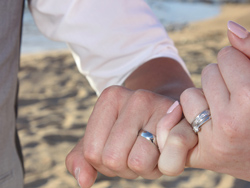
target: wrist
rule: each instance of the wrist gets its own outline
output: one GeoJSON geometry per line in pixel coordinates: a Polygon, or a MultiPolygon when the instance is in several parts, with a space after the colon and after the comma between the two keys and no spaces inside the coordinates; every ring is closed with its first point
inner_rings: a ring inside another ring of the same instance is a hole
{"type": "Polygon", "coordinates": [[[135,70],[126,80],[124,86],[132,90],[143,89],[149,90],[154,92],[160,94],[170,97],[178,101],[182,92],[186,89],[194,86],[192,82],[190,77],[179,63],[172,59],[168,58],[157,58],[149,61],[144,64],[135,70]]]}
{"type": "Polygon", "coordinates": [[[169,83],[165,85],[161,85],[163,86],[157,88],[152,92],[158,93],[158,94],[166,96],[178,101],[180,100],[180,96],[184,90],[185,90],[191,87],[195,87],[194,86],[191,81],[191,83],[180,82],[176,81],[176,82],[169,84],[171,83],[169,83]]]}

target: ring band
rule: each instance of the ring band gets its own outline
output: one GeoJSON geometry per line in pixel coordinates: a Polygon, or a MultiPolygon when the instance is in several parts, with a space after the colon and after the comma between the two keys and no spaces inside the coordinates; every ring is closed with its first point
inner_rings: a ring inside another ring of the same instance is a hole
{"type": "Polygon", "coordinates": [[[158,147],[157,144],[156,136],[149,132],[142,129],[141,129],[138,134],[138,136],[140,136],[144,138],[145,138],[156,146],[158,147]]]}
{"type": "Polygon", "coordinates": [[[201,126],[211,119],[210,112],[210,110],[208,109],[206,110],[205,110],[198,115],[197,115],[195,119],[192,123],[191,126],[192,124],[193,131],[197,134],[200,130],[201,126]]]}

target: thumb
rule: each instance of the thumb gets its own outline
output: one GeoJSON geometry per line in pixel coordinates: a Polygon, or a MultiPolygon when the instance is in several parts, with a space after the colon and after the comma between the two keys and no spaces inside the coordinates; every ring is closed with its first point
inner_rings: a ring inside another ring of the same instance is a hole
{"type": "Polygon", "coordinates": [[[161,120],[158,122],[157,127],[156,134],[157,142],[160,152],[161,152],[164,146],[167,139],[169,133],[172,128],[181,120],[182,114],[182,109],[178,101],[175,101],[170,107],[167,112],[165,116],[163,116],[161,120]]]}
{"type": "Polygon", "coordinates": [[[228,37],[230,42],[233,47],[237,49],[243,53],[249,58],[250,58],[250,35],[247,29],[246,29],[242,26],[232,21],[229,21],[227,25],[228,27],[228,37]]]}
{"type": "Polygon", "coordinates": [[[73,148],[71,152],[67,155],[65,163],[68,170],[75,178],[77,181],[78,185],[82,188],[89,188],[93,185],[95,181],[97,176],[97,172],[85,159],[83,155],[83,137],[78,144],[73,148]]]}

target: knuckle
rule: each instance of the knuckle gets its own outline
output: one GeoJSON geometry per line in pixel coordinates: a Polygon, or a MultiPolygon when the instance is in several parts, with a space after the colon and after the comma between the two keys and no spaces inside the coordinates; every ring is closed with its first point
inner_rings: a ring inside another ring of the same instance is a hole
{"type": "Polygon", "coordinates": [[[144,90],[136,90],[133,95],[131,100],[134,102],[141,104],[142,103],[148,102],[151,97],[152,97],[152,93],[148,91],[144,90]]]}
{"type": "Polygon", "coordinates": [[[152,97],[153,94],[151,92],[144,90],[136,90],[131,97],[129,101],[129,105],[130,105],[132,109],[137,109],[134,107],[137,107],[149,105],[150,101],[151,101],[152,97]]]}
{"type": "Polygon", "coordinates": [[[166,156],[164,156],[164,154],[160,156],[158,163],[158,167],[160,172],[165,175],[170,176],[177,176],[181,174],[184,170],[184,165],[181,164],[181,161],[174,161],[170,159],[171,162],[167,161],[166,160],[166,156]],[[175,163],[174,165],[172,164],[175,163]]]}
{"type": "Polygon", "coordinates": [[[230,46],[227,46],[223,48],[219,51],[217,58],[218,59],[218,63],[222,62],[224,62],[219,60],[222,60],[223,60],[223,59],[228,57],[234,50],[234,48],[230,46]]]}
{"type": "Polygon", "coordinates": [[[185,148],[189,145],[187,145],[189,140],[188,139],[187,135],[183,134],[185,133],[177,132],[179,133],[175,132],[170,133],[172,132],[170,132],[169,139],[169,144],[170,144],[175,147],[178,148],[185,148]]]}
{"type": "Polygon", "coordinates": [[[121,160],[121,157],[116,154],[115,154],[111,152],[110,152],[107,154],[103,155],[102,160],[103,165],[110,169],[111,170],[116,171],[114,172],[118,172],[122,170],[123,168],[121,160]]]}
{"type": "Polygon", "coordinates": [[[100,109],[104,107],[113,107],[111,108],[117,107],[120,103],[122,101],[126,98],[123,97],[126,97],[127,93],[129,90],[123,87],[119,86],[111,86],[107,88],[106,88],[101,94],[98,99],[95,105],[95,109],[100,109]]]}
{"type": "Polygon", "coordinates": [[[140,174],[146,170],[145,167],[145,165],[142,160],[141,157],[137,156],[133,156],[135,157],[129,158],[128,163],[129,168],[133,171],[138,174],[140,174]]]}
{"type": "Polygon", "coordinates": [[[103,100],[106,101],[110,99],[110,100],[114,100],[114,98],[116,98],[121,95],[121,92],[122,94],[124,90],[127,90],[123,87],[119,86],[111,86],[109,87],[105,89],[104,89],[99,98],[99,100],[103,100]]]}
{"type": "Polygon", "coordinates": [[[83,155],[86,160],[86,161],[95,166],[97,166],[101,165],[101,161],[99,153],[93,149],[89,148],[87,149],[83,152],[83,155]]]}
{"type": "Polygon", "coordinates": [[[167,168],[159,166],[159,169],[161,173],[167,176],[179,176],[184,170],[185,169],[176,170],[178,169],[174,170],[170,170],[167,168]]]}
{"type": "Polygon", "coordinates": [[[193,88],[189,88],[185,90],[184,90],[180,97],[181,104],[182,103],[184,104],[191,99],[189,98],[192,97],[195,92],[197,92],[197,88],[191,87],[193,88]]]}
{"type": "Polygon", "coordinates": [[[218,65],[216,64],[208,64],[208,65],[204,67],[201,73],[201,77],[203,78],[207,76],[208,74],[212,73],[215,68],[217,68],[218,65]]]}

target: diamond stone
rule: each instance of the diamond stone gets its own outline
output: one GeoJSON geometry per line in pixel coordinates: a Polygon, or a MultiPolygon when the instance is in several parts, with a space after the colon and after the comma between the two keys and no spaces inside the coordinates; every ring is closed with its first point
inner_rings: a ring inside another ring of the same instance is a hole
{"type": "Polygon", "coordinates": [[[193,126],[193,129],[195,133],[199,132],[199,127],[195,126],[194,128],[193,126]]]}

